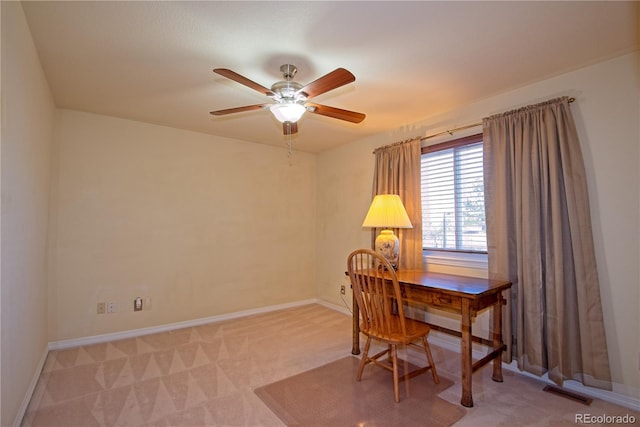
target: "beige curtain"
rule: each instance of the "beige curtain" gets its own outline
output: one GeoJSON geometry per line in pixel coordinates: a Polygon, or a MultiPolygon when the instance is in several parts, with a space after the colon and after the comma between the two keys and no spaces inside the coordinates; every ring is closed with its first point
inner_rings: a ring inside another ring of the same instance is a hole
{"type": "Polygon", "coordinates": [[[484,119],[484,163],[488,253],[490,278],[510,280],[513,284],[505,314],[505,337],[509,346],[507,358],[515,358],[520,369],[539,375],[548,372],[550,379],[560,385],[567,379],[577,380],[588,386],[611,389],[611,379],[600,297],[584,163],[568,99],[565,97],[484,119]]]}
{"type": "MultiPolygon", "coordinates": [[[[413,227],[409,229],[394,229],[394,233],[398,236],[400,243],[400,252],[399,269],[422,269],[422,222],[420,177],[421,161],[421,155],[420,138],[409,140],[376,149],[375,154],[375,166],[373,184],[373,196],[380,194],[398,194],[404,205],[413,227]]],[[[372,243],[380,229],[373,229],[372,243]]]]}

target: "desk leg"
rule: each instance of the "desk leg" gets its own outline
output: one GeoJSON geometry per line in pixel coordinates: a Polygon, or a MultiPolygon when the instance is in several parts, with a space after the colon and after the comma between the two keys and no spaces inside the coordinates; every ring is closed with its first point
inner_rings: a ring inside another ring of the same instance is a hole
{"type": "Polygon", "coordinates": [[[352,304],[353,308],[352,310],[353,314],[352,327],[352,349],[351,353],[354,355],[360,354],[359,339],[359,332],[360,334],[359,325],[359,308],[356,302],[355,296],[352,296],[352,304]]]}
{"type": "Polygon", "coordinates": [[[461,313],[462,317],[461,332],[461,360],[462,382],[462,393],[461,404],[466,407],[473,407],[472,388],[472,339],[471,316],[470,305],[469,300],[462,298],[462,308],[461,313]]]}
{"type": "MultiPolygon", "coordinates": [[[[500,292],[497,296],[497,301],[493,307],[493,334],[492,332],[493,340],[493,349],[503,349],[502,332],[502,312],[503,300],[502,295],[500,292]]],[[[493,361],[493,373],[492,380],[498,382],[503,382],[502,367],[502,350],[500,350],[493,361]]]]}

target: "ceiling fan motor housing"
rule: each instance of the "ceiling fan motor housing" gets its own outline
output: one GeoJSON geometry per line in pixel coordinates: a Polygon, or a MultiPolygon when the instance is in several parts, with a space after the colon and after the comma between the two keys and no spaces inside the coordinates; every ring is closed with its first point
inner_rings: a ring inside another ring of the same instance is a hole
{"type": "Polygon", "coordinates": [[[306,97],[304,93],[297,93],[303,86],[303,85],[292,80],[297,72],[297,68],[291,64],[285,64],[280,67],[280,71],[282,72],[284,80],[274,83],[271,87],[271,91],[277,95],[279,99],[285,101],[302,102],[306,100],[306,97]]]}
{"type": "Polygon", "coordinates": [[[302,98],[306,99],[302,93],[301,93],[296,96],[296,92],[297,92],[304,86],[297,82],[290,80],[285,80],[274,83],[271,87],[271,91],[277,95],[279,95],[279,99],[295,101],[303,100],[302,98]]]}

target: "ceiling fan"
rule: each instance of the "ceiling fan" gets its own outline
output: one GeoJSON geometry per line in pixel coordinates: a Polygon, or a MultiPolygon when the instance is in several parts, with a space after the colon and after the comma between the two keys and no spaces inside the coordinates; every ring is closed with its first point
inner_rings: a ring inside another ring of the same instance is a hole
{"type": "Polygon", "coordinates": [[[257,104],[214,111],[209,113],[215,116],[219,116],[260,109],[269,109],[273,114],[283,125],[283,133],[287,136],[298,132],[297,122],[306,111],[330,117],[355,123],[359,123],[364,120],[365,114],[309,102],[311,98],[355,81],[355,75],[343,68],[339,68],[304,86],[293,79],[297,71],[296,66],[286,63],[279,68],[283,75],[283,80],[276,82],[269,89],[229,69],[217,68],[212,71],[216,73],[244,85],[265,95],[272,99],[274,103],[257,104]]]}

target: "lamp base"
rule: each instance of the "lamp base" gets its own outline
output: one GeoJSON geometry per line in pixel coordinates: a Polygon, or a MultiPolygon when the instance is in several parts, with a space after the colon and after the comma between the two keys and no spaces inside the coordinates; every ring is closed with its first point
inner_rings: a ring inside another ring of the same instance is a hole
{"type": "Polygon", "coordinates": [[[380,232],[375,241],[375,251],[380,254],[390,263],[394,270],[398,269],[399,262],[400,246],[398,237],[389,229],[385,229],[380,232]]]}

